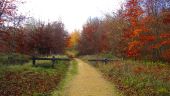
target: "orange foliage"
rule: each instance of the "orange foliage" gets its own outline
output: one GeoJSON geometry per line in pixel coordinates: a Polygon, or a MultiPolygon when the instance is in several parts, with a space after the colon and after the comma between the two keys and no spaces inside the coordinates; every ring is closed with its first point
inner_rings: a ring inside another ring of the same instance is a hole
{"type": "Polygon", "coordinates": [[[141,41],[148,42],[149,41],[150,42],[156,40],[156,37],[151,35],[143,35],[139,37],[141,41]]]}
{"type": "Polygon", "coordinates": [[[144,22],[145,18],[140,19],[140,17],[144,12],[139,4],[141,0],[128,0],[126,5],[126,9],[125,18],[130,22],[130,26],[129,27],[126,31],[127,31],[125,35],[129,35],[127,36],[125,36],[127,40],[129,40],[127,51],[129,57],[130,56],[136,57],[140,55],[140,51],[144,42],[144,39],[146,43],[146,40],[142,37],[140,37],[140,34],[143,32],[145,32],[149,30],[143,25],[145,25],[144,22]],[[140,41],[136,38],[141,38],[140,41]]]}
{"type": "Polygon", "coordinates": [[[135,57],[136,57],[140,55],[139,52],[140,54],[140,47],[142,46],[142,42],[138,41],[132,41],[134,42],[130,42],[128,45],[128,52],[127,52],[129,57],[132,57],[130,56],[135,57]]]}
{"type": "Polygon", "coordinates": [[[133,32],[133,36],[139,36],[139,34],[144,30],[140,29],[135,29],[133,32]]]}
{"type": "Polygon", "coordinates": [[[132,41],[134,42],[130,42],[128,45],[130,46],[128,46],[128,50],[136,49],[134,48],[137,46],[141,46],[141,42],[139,41],[132,41]]]}
{"type": "Polygon", "coordinates": [[[80,37],[80,32],[77,30],[76,30],[70,34],[68,43],[67,47],[68,45],[68,48],[72,48],[77,47],[80,37]]]}

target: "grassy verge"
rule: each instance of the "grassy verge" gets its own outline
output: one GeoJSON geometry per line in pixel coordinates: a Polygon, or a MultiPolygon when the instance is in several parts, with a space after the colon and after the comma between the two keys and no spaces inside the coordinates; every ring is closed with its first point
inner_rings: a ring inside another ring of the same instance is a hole
{"type": "Polygon", "coordinates": [[[53,92],[52,91],[52,96],[66,96],[67,95],[65,91],[66,88],[68,83],[70,82],[68,81],[71,81],[75,75],[76,75],[78,70],[77,66],[77,62],[74,60],[72,61],[71,61],[69,69],[69,71],[68,71],[66,76],[65,79],[63,79],[60,83],[58,88],[53,92]]]}
{"type": "Polygon", "coordinates": [[[80,58],[86,60],[91,59],[93,59],[100,58],[98,59],[103,58],[107,58],[114,59],[112,58],[116,59],[118,57],[116,57],[110,53],[106,54],[101,54],[91,55],[87,55],[79,56],[80,58]]]}
{"type": "Polygon", "coordinates": [[[34,67],[32,66],[31,62],[21,65],[15,65],[11,64],[7,66],[5,65],[0,65],[0,94],[3,96],[50,96],[53,91],[58,87],[60,83],[64,78],[67,72],[69,67],[69,63],[67,62],[57,62],[54,68],[51,67],[51,62],[49,61],[39,61],[35,63],[38,66],[34,67]]]}
{"type": "Polygon", "coordinates": [[[102,72],[104,77],[115,84],[117,88],[118,89],[123,92],[126,96],[170,96],[170,66],[167,64],[166,64],[159,62],[138,61],[129,60],[123,60],[119,61],[115,61],[107,64],[98,63],[94,63],[92,64],[102,72]]]}
{"type": "Polygon", "coordinates": [[[0,53],[0,64],[3,65],[10,65],[10,64],[14,65],[23,64],[29,62],[30,56],[21,54],[14,53],[8,54],[4,54],[0,53]]]}

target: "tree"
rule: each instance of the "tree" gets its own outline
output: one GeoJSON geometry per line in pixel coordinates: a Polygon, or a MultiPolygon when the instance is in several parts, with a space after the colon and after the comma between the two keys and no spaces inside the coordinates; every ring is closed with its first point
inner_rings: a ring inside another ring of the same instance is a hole
{"type": "Polygon", "coordinates": [[[48,23],[47,25],[41,22],[37,23],[35,23],[32,25],[30,24],[26,24],[29,25],[27,29],[28,31],[29,40],[28,45],[30,49],[30,54],[35,55],[35,54],[39,55],[52,54],[58,54],[63,53],[66,46],[66,43],[67,33],[64,28],[64,24],[60,21],[55,21],[57,22],[48,23]],[[34,24],[36,24],[35,26],[34,24]]]}
{"type": "Polygon", "coordinates": [[[19,15],[21,16],[16,16],[18,15],[16,11],[17,11],[17,4],[19,4],[19,1],[13,0],[1,0],[0,3],[0,47],[1,51],[4,51],[9,53],[14,52],[16,52],[16,39],[17,35],[16,37],[17,32],[20,32],[20,29],[19,28],[21,24],[21,20],[22,22],[25,18],[25,16],[19,15]]]}
{"type": "Polygon", "coordinates": [[[16,0],[1,0],[0,3],[0,23],[1,29],[2,27],[4,23],[4,22],[8,22],[16,13],[16,6],[17,8],[16,4],[16,0]]]}
{"type": "Polygon", "coordinates": [[[82,54],[92,54],[99,53],[100,51],[100,43],[99,43],[101,39],[101,30],[99,30],[101,23],[101,21],[97,18],[93,18],[95,19],[89,19],[85,25],[84,24],[83,28],[80,38],[78,49],[81,55],[82,54]]]}
{"type": "Polygon", "coordinates": [[[170,14],[170,10],[168,9],[163,9],[161,13],[160,12],[159,23],[160,23],[159,27],[160,29],[158,30],[159,34],[158,33],[156,40],[157,38],[157,40],[151,48],[155,50],[157,52],[154,54],[158,54],[159,56],[159,58],[153,58],[155,59],[159,59],[160,61],[160,59],[165,61],[169,61],[170,59],[170,55],[168,54],[170,54],[168,50],[169,50],[170,46],[170,27],[169,27],[170,25],[169,18],[167,18],[170,14]]]}
{"type": "Polygon", "coordinates": [[[124,29],[127,28],[127,22],[123,17],[124,12],[125,10],[123,8],[123,6],[121,9],[117,11],[117,13],[110,14],[106,14],[105,18],[103,20],[102,26],[104,26],[100,29],[103,30],[103,34],[104,32],[107,37],[107,40],[105,37],[105,43],[103,44],[107,44],[107,52],[109,52],[115,55],[116,56],[120,57],[125,56],[125,49],[127,45],[125,44],[127,43],[126,40],[122,40],[124,39],[123,37],[124,29]]]}
{"type": "Polygon", "coordinates": [[[129,27],[125,32],[125,36],[126,40],[130,41],[128,43],[127,51],[127,55],[131,57],[136,57],[134,58],[141,56],[141,54],[143,47],[145,43],[145,42],[140,39],[141,38],[141,34],[148,31],[146,27],[145,28],[145,24],[141,21],[145,21],[145,18],[142,16],[144,12],[142,9],[141,4],[142,3],[141,0],[128,0],[125,6],[126,6],[125,18],[129,23],[129,27]]]}
{"type": "Polygon", "coordinates": [[[77,30],[76,30],[70,34],[70,37],[68,45],[69,48],[77,49],[79,40],[80,38],[80,32],[77,30]]]}

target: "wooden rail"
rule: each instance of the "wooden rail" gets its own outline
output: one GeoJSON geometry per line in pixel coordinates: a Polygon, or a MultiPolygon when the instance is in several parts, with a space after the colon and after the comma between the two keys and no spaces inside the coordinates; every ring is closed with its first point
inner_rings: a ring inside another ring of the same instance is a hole
{"type": "Polygon", "coordinates": [[[99,62],[104,62],[104,64],[108,64],[106,63],[113,61],[119,61],[115,59],[116,60],[112,59],[109,59],[105,58],[103,59],[91,59],[87,61],[92,61],[96,62],[101,61],[99,62]]]}
{"type": "Polygon", "coordinates": [[[36,60],[51,60],[52,62],[52,67],[54,67],[55,61],[70,61],[70,59],[68,58],[55,58],[55,56],[54,56],[51,58],[40,58],[33,56],[32,59],[32,63],[34,67],[36,64],[36,60]]]}

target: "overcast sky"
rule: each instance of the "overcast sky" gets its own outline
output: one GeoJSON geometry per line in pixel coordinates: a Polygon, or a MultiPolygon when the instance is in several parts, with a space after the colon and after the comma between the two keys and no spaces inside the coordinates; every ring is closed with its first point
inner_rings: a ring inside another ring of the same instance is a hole
{"type": "Polygon", "coordinates": [[[70,32],[74,30],[75,29],[80,29],[81,31],[82,26],[87,20],[90,17],[100,17],[104,16],[105,13],[109,13],[115,11],[120,8],[120,4],[121,4],[123,0],[25,0],[26,2],[26,3],[19,7],[19,11],[23,13],[24,14],[26,14],[35,18],[43,21],[49,21],[62,20],[65,25],[66,29],[70,32]]]}

